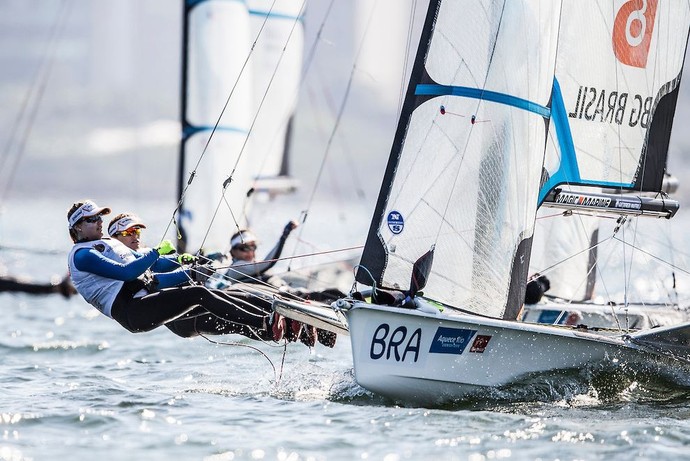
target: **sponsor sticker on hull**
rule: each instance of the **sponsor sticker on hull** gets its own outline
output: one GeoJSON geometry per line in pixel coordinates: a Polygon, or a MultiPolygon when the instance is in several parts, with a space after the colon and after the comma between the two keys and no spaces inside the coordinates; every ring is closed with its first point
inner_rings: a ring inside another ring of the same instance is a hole
{"type": "Polygon", "coordinates": [[[473,342],[469,352],[474,353],[483,353],[488,345],[490,340],[493,337],[490,335],[477,335],[473,342]]]}
{"type": "Polygon", "coordinates": [[[431,344],[429,352],[432,353],[451,354],[455,354],[459,355],[463,353],[469,341],[476,332],[476,330],[462,329],[442,327],[438,327],[431,344]]]}

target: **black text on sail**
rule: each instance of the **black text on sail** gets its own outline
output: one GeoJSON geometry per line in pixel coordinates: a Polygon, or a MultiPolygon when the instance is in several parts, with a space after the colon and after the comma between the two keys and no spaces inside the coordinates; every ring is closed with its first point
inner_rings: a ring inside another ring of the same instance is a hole
{"type": "Polygon", "coordinates": [[[626,92],[610,91],[580,85],[574,110],[567,115],[571,118],[584,119],[589,121],[613,123],[619,125],[626,124],[631,127],[639,125],[643,128],[647,128],[653,100],[651,96],[645,97],[639,94],[632,95],[626,92]]]}

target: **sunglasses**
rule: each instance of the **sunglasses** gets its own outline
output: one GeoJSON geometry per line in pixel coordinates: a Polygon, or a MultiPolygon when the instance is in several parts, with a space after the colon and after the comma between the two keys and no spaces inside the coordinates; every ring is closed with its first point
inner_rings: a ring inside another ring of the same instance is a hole
{"type": "Polygon", "coordinates": [[[102,217],[99,215],[95,215],[97,216],[94,216],[83,218],[83,221],[89,223],[93,223],[102,222],[102,217]]]}
{"type": "Polygon", "coordinates": [[[120,232],[119,234],[125,237],[130,236],[135,236],[133,235],[140,236],[141,234],[141,229],[139,228],[133,228],[135,229],[131,229],[120,232]]]}
{"type": "Polygon", "coordinates": [[[240,244],[235,247],[236,250],[244,252],[253,251],[255,251],[257,247],[256,245],[244,244],[240,244]]]}

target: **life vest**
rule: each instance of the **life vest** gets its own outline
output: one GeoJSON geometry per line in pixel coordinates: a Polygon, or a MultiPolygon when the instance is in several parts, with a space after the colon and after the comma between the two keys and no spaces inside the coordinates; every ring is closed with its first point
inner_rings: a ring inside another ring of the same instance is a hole
{"type": "Polygon", "coordinates": [[[79,249],[95,249],[111,260],[122,263],[128,263],[136,258],[128,247],[117,240],[108,238],[104,238],[99,240],[76,243],[73,247],[68,257],[68,263],[72,282],[77,291],[86,301],[108,317],[112,318],[111,311],[113,303],[125,282],[78,270],[74,262],[74,256],[79,249]]]}

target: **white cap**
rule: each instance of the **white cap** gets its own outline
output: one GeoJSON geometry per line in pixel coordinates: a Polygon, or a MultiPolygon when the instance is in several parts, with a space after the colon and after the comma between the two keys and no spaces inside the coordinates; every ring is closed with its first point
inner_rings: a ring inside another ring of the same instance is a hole
{"type": "Polygon", "coordinates": [[[108,234],[112,237],[121,232],[134,227],[145,228],[147,227],[141,222],[142,220],[138,216],[130,214],[126,214],[126,215],[115,221],[110,224],[108,228],[108,234]]]}
{"type": "Polygon", "coordinates": [[[257,240],[256,236],[252,232],[248,230],[242,230],[236,235],[231,239],[230,244],[231,248],[234,248],[235,246],[252,242],[256,242],[257,240]]]}
{"type": "Polygon", "coordinates": [[[90,200],[86,200],[83,204],[72,213],[68,218],[69,227],[73,228],[81,219],[98,215],[105,214],[109,214],[111,211],[111,209],[107,207],[98,207],[94,202],[90,200]]]}

